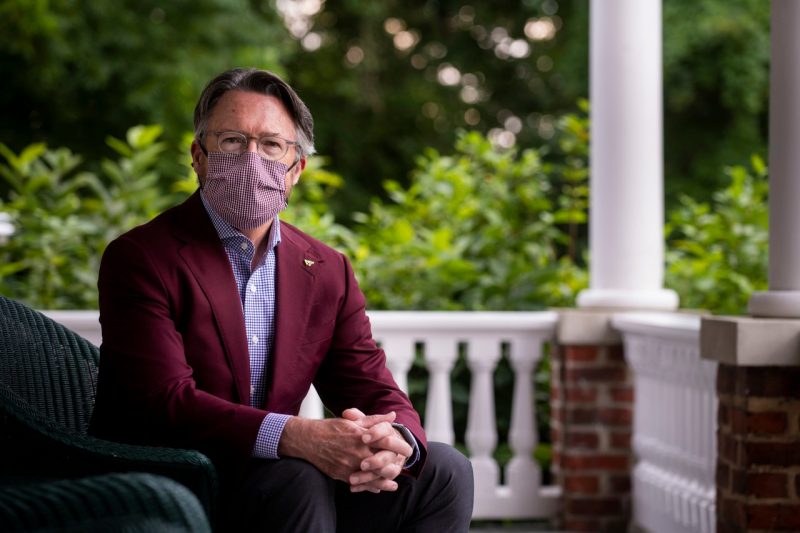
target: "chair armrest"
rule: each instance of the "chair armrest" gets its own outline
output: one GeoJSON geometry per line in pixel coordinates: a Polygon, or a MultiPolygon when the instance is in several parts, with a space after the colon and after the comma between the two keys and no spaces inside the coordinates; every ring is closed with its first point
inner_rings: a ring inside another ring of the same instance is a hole
{"type": "Polygon", "coordinates": [[[146,472],[171,478],[190,489],[202,504],[211,522],[216,518],[217,502],[219,489],[216,469],[208,457],[194,450],[126,444],[66,431],[54,424],[37,416],[20,416],[20,412],[7,411],[0,413],[0,470],[3,476],[48,478],[79,477],[114,472],[146,472]]]}
{"type": "Polygon", "coordinates": [[[185,487],[170,479],[145,473],[114,473],[99,476],[5,485],[0,485],[0,521],[5,532],[46,531],[159,531],[212,533],[204,511],[196,497],[185,487]]]}

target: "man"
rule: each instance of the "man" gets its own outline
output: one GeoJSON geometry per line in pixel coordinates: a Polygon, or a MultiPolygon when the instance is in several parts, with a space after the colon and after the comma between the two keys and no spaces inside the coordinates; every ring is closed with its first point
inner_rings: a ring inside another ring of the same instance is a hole
{"type": "Polygon", "coordinates": [[[310,112],[291,87],[269,71],[236,69],[221,74],[206,86],[194,111],[195,136],[190,153],[201,188],[186,201],[110,243],[103,257],[98,281],[103,342],[92,432],[105,437],[130,442],[196,448],[211,456],[222,478],[224,512],[221,527],[236,531],[467,531],[472,508],[472,472],[469,462],[450,446],[427,442],[417,414],[386,368],[385,357],[372,338],[363,298],[346,257],[277,218],[313,151],[313,122],[310,112]],[[296,416],[312,382],[329,410],[340,417],[314,421],[296,416]]]}

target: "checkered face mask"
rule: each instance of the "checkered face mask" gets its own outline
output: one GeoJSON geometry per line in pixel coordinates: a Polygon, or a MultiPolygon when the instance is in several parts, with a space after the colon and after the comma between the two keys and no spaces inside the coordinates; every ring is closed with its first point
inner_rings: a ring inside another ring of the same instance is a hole
{"type": "Polygon", "coordinates": [[[230,225],[240,230],[251,229],[265,224],[286,207],[285,179],[288,168],[284,163],[264,159],[254,152],[235,154],[219,152],[209,152],[207,172],[203,192],[206,200],[216,213],[230,225]]]}

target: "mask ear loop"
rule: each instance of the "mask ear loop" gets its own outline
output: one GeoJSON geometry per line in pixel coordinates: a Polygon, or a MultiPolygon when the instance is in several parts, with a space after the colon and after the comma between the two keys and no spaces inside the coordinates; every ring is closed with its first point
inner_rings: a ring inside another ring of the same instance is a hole
{"type": "MultiPolygon", "coordinates": [[[[287,176],[290,171],[299,163],[302,158],[299,153],[298,154],[291,166],[288,167],[286,172],[287,176]]],[[[290,195],[287,195],[284,191],[284,196],[287,207],[288,206],[290,197],[290,195]]],[[[299,180],[299,175],[298,178],[294,180],[293,186],[296,185],[299,180]]]]}

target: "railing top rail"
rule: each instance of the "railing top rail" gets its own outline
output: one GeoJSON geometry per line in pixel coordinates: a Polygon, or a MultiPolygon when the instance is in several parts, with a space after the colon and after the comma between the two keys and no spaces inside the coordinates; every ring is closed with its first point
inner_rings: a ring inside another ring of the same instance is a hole
{"type": "Polygon", "coordinates": [[[558,313],[551,311],[384,311],[369,311],[368,315],[376,333],[384,333],[399,332],[411,330],[417,333],[463,333],[467,332],[480,333],[498,332],[511,333],[534,333],[549,334],[554,331],[558,318],[558,313]]]}
{"type": "Polygon", "coordinates": [[[68,322],[72,324],[78,323],[85,324],[90,324],[99,323],[99,311],[95,310],[43,310],[42,313],[56,321],[65,324],[68,322]]]}
{"type": "Polygon", "coordinates": [[[612,318],[612,326],[623,333],[634,333],[668,339],[694,341],[699,343],[700,327],[702,314],[675,312],[622,312],[615,314],[612,318]]]}

